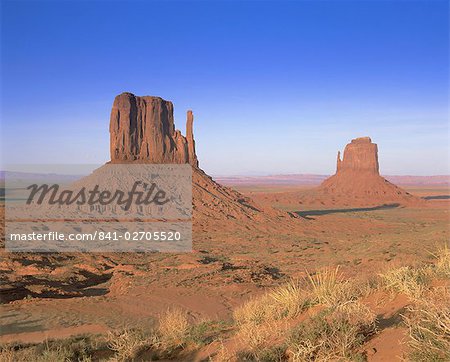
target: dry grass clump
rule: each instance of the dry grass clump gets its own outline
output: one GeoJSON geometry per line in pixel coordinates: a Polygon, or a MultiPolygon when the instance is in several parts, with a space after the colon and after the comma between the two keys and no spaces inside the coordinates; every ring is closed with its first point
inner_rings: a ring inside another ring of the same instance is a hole
{"type": "Polygon", "coordinates": [[[275,313],[273,304],[267,293],[261,297],[252,299],[236,309],[233,314],[235,322],[239,327],[246,324],[259,325],[274,320],[275,313]]]}
{"type": "Polygon", "coordinates": [[[50,349],[45,349],[41,354],[37,355],[34,361],[39,362],[44,362],[65,361],[69,361],[74,360],[74,356],[70,350],[61,346],[56,347],[58,348],[50,349]]]}
{"type": "Polygon", "coordinates": [[[186,345],[192,328],[189,324],[187,313],[179,308],[168,309],[159,316],[158,325],[156,329],[147,334],[135,329],[127,329],[120,331],[108,332],[108,348],[115,352],[115,359],[119,361],[127,361],[137,358],[144,349],[152,349],[157,355],[161,354],[165,356],[170,355],[178,349],[182,349],[186,345]]]}
{"type": "Polygon", "coordinates": [[[236,337],[240,343],[242,350],[238,356],[235,356],[236,360],[259,361],[267,360],[267,356],[272,354],[272,343],[283,336],[287,329],[287,326],[283,324],[283,321],[278,319],[283,315],[280,311],[284,311],[286,306],[286,300],[282,299],[282,303],[279,307],[269,293],[258,299],[251,300],[235,311],[234,315],[238,328],[236,337]]]}
{"type": "Polygon", "coordinates": [[[235,354],[229,351],[221,341],[220,347],[215,355],[210,357],[209,360],[215,362],[236,362],[236,358],[235,354]]]}
{"type": "Polygon", "coordinates": [[[385,273],[379,274],[383,286],[387,289],[394,292],[403,293],[413,299],[419,299],[426,293],[429,288],[431,280],[435,278],[446,277],[446,278],[450,277],[450,250],[449,245],[445,244],[432,254],[436,259],[434,264],[420,267],[403,266],[395,269],[387,270],[385,273]]]}
{"type": "Polygon", "coordinates": [[[173,308],[165,311],[159,318],[159,322],[157,331],[158,341],[158,347],[165,349],[175,349],[184,346],[188,340],[190,327],[187,314],[184,310],[177,308],[173,308]]]}
{"type": "Polygon", "coordinates": [[[248,357],[252,357],[254,359],[260,360],[259,355],[268,348],[273,341],[282,336],[283,332],[287,328],[275,323],[267,323],[263,325],[245,324],[241,326],[237,335],[238,338],[247,353],[248,357]]]}
{"type": "Polygon", "coordinates": [[[396,269],[391,269],[380,275],[385,288],[391,291],[402,293],[412,298],[420,298],[426,290],[429,283],[430,274],[430,270],[426,268],[413,268],[408,266],[404,266],[396,269]]]}
{"type": "Polygon", "coordinates": [[[343,303],[357,299],[361,293],[356,284],[344,279],[338,268],[327,268],[312,274],[307,272],[307,277],[301,281],[292,280],[287,283],[260,297],[251,300],[235,310],[234,314],[234,318],[238,325],[241,325],[249,323],[259,325],[269,322],[288,318],[293,318],[300,314],[309,307],[315,304],[322,304],[328,306],[336,306],[343,303]]]}
{"type": "Polygon", "coordinates": [[[275,289],[268,294],[274,306],[274,310],[278,319],[285,318],[292,318],[298,315],[306,309],[310,304],[310,293],[299,281],[291,280],[289,282],[275,289]]]}
{"type": "Polygon", "coordinates": [[[409,313],[404,318],[405,322],[409,329],[409,338],[408,345],[410,349],[409,357],[414,361],[450,361],[450,291],[444,288],[434,291],[426,295],[421,299],[415,301],[414,305],[408,308],[409,313]]]}
{"type": "Polygon", "coordinates": [[[280,359],[284,354],[285,348],[280,346],[273,347],[273,344],[283,338],[288,329],[287,320],[296,317],[310,305],[310,298],[309,291],[298,281],[292,280],[284,285],[280,286],[258,298],[252,299],[234,311],[234,319],[238,328],[237,337],[244,349],[237,358],[239,360],[253,360],[262,361],[269,360],[274,361],[280,359]]]}
{"type": "Polygon", "coordinates": [[[353,300],[355,300],[359,297],[360,293],[354,284],[347,280],[344,280],[342,273],[341,274],[338,267],[334,268],[326,268],[314,274],[307,273],[307,278],[310,284],[312,300],[315,303],[322,304],[328,306],[335,306],[353,300]]]}
{"type": "Polygon", "coordinates": [[[375,316],[369,309],[358,302],[349,302],[349,303],[325,310],[317,315],[308,320],[301,323],[293,330],[288,342],[288,353],[292,361],[331,361],[364,360],[364,356],[359,352],[359,348],[369,336],[375,332],[375,316]]]}
{"type": "Polygon", "coordinates": [[[311,360],[330,358],[345,358],[355,353],[355,349],[367,336],[375,331],[375,316],[368,308],[356,301],[361,293],[360,288],[344,279],[338,268],[332,269],[328,268],[313,274],[308,273],[306,278],[300,282],[292,281],[256,299],[251,300],[235,311],[234,316],[238,329],[237,336],[244,348],[240,355],[245,355],[245,360],[268,360],[273,361],[286,359],[286,349],[294,361],[311,360]],[[322,313],[301,323],[292,332],[288,322],[298,316],[309,307],[316,304],[321,304],[329,307],[325,314],[322,313]],[[290,338],[285,337],[292,334],[290,338]]]}
{"type": "Polygon", "coordinates": [[[5,362],[13,362],[17,361],[17,354],[18,354],[15,350],[14,346],[10,345],[2,345],[0,348],[0,361],[5,362]]]}
{"type": "Polygon", "coordinates": [[[206,345],[216,340],[225,333],[230,330],[230,326],[229,322],[221,321],[215,321],[206,319],[190,326],[188,333],[188,343],[194,348],[198,348],[202,346],[206,345]]]}
{"type": "Polygon", "coordinates": [[[0,346],[0,362],[43,362],[68,361],[89,362],[92,360],[89,353],[92,348],[91,340],[89,338],[81,337],[73,337],[63,340],[57,340],[45,341],[44,343],[33,345],[28,344],[22,345],[18,344],[14,345],[10,344],[0,346]]]}
{"type": "Polygon", "coordinates": [[[107,339],[108,344],[108,348],[115,352],[115,356],[117,361],[125,361],[134,359],[145,346],[147,346],[147,339],[145,335],[141,332],[136,330],[130,329],[123,329],[125,330],[112,331],[108,332],[107,339]]]}
{"type": "Polygon", "coordinates": [[[268,346],[264,348],[251,353],[249,353],[246,351],[242,351],[238,352],[235,356],[235,361],[237,362],[246,361],[251,362],[249,361],[256,362],[279,362],[288,361],[286,354],[286,347],[283,345],[275,345],[271,346],[268,346]]]}
{"type": "Polygon", "coordinates": [[[369,308],[365,305],[357,301],[349,301],[349,302],[337,306],[334,312],[335,315],[347,320],[350,324],[359,328],[359,333],[360,333],[366,336],[370,335],[376,332],[376,316],[374,312],[369,308]]]}
{"type": "Polygon", "coordinates": [[[196,349],[205,344],[210,343],[228,327],[221,322],[204,321],[197,324],[189,325],[187,313],[180,309],[169,309],[160,316],[157,328],[146,332],[137,329],[127,328],[108,332],[107,336],[77,336],[61,340],[51,340],[44,343],[33,345],[28,344],[24,345],[19,344],[13,345],[0,345],[0,362],[43,362],[66,361],[89,362],[93,359],[97,360],[96,353],[100,353],[110,361],[123,361],[146,360],[150,358],[167,359],[177,358],[183,360],[183,353],[188,349],[196,349]]]}
{"type": "Polygon", "coordinates": [[[450,248],[448,244],[444,244],[443,246],[438,248],[437,252],[433,254],[435,256],[436,260],[435,264],[436,272],[439,276],[450,277],[450,248]]]}
{"type": "Polygon", "coordinates": [[[309,304],[309,292],[304,288],[300,282],[292,280],[284,285],[278,287],[272,291],[249,301],[242,306],[236,309],[234,313],[234,318],[238,326],[248,324],[259,325],[270,322],[287,318],[292,318],[296,316],[306,309],[309,304]]]}

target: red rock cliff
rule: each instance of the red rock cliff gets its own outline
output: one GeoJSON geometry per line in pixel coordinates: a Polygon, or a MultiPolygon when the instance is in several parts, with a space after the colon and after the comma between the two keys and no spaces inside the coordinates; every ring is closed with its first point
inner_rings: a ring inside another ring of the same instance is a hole
{"type": "Polygon", "coordinates": [[[340,160],[340,154],[338,151],[337,169],[337,173],[344,172],[370,173],[379,175],[378,152],[377,144],[372,143],[370,137],[362,137],[354,139],[350,143],[346,145],[344,152],[343,161],[340,160]]]}
{"type": "Polygon", "coordinates": [[[129,93],[122,93],[115,98],[110,117],[110,153],[112,162],[143,160],[154,163],[189,163],[197,168],[198,162],[195,152],[195,146],[193,134],[193,115],[191,110],[187,112],[187,137],[183,136],[180,131],[175,129],[173,114],[173,103],[159,97],[147,96],[139,97],[129,93]]]}
{"type": "Polygon", "coordinates": [[[110,145],[111,163],[188,163],[193,166],[192,179],[193,211],[193,219],[195,227],[201,228],[213,227],[215,231],[224,228],[241,228],[246,231],[252,229],[285,231],[292,227],[293,223],[299,221],[291,215],[268,207],[261,207],[248,198],[238,192],[218,184],[198,167],[193,130],[194,115],[190,109],[187,113],[186,136],[182,135],[180,131],[175,129],[173,114],[173,104],[159,97],[146,96],[142,97],[136,96],[130,93],[122,93],[115,98],[110,116],[110,145]]]}

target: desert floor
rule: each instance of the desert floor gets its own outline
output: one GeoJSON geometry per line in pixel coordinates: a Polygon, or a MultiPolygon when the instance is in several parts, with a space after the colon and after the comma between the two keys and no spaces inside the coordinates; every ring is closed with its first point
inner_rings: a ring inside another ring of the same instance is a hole
{"type": "MultiPolygon", "coordinates": [[[[429,200],[421,207],[392,207],[348,209],[336,207],[326,209],[320,205],[302,205],[285,199],[285,193],[306,191],[307,187],[245,185],[236,189],[259,202],[300,214],[297,228],[273,235],[262,226],[249,230],[218,226],[215,230],[208,230],[194,223],[194,244],[192,253],[176,254],[13,254],[2,251],[0,265],[2,302],[1,306],[2,324],[0,331],[0,342],[40,343],[47,339],[64,338],[79,334],[105,334],[108,330],[126,327],[148,329],[154,325],[156,317],[170,306],[178,306],[187,311],[193,321],[209,319],[230,322],[234,309],[252,297],[263,294],[266,290],[324,267],[339,265],[342,272],[348,278],[368,278],[390,268],[432,262],[434,249],[450,240],[449,190],[441,187],[418,188],[410,187],[409,192],[429,200]]],[[[370,360],[391,360],[401,357],[404,346],[400,342],[407,332],[398,316],[409,302],[403,296],[391,297],[383,294],[380,299],[371,301],[380,320],[385,321],[379,333],[366,344],[370,360]]]]}

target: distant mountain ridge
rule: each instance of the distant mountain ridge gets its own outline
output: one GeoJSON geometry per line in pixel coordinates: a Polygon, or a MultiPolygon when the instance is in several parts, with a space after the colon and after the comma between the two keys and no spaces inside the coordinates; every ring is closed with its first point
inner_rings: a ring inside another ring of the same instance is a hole
{"type": "MultiPolygon", "coordinates": [[[[330,175],[312,174],[287,174],[285,175],[253,176],[217,176],[213,179],[222,184],[230,186],[235,185],[290,185],[317,186],[326,179],[330,175]]],[[[393,183],[404,186],[435,186],[450,187],[450,175],[419,176],[409,175],[384,175],[383,177],[393,183]]]]}
{"type": "MultiPolygon", "coordinates": [[[[222,184],[227,186],[238,185],[297,185],[314,186],[318,185],[331,175],[319,174],[276,174],[278,175],[256,176],[246,176],[242,175],[224,176],[216,176],[212,178],[222,184]]],[[[409,175],[384,175],[383,177],[393,183],[404,186],[450,186],[450,175],[419,176],[409,175]]],[[[36,179],[41,178],[45,179],[48,174],[44,173],[36,173],[16,172],[0,171],[0,182],[4,181],[6,175],[16,178],[22,176],[25,178],[31,178],[36,179]]],[[[58,174],[62,179],[71,180],[76,180],[83,175],[70,175],[58,174]]]]}

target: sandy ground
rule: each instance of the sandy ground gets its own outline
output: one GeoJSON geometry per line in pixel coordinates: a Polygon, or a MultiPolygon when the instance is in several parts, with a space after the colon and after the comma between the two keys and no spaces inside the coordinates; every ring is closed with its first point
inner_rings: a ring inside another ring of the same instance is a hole
{"type": "MultiPolygon", "coordinates": [[[[267,203],[278,208],[300,213],[297,226],[274,235],[262,228],[250,230],[220,224],[210,231],[201,224],[194,223],[194,247],[191,253],[169,254],[81,254],[35,255],[13,254],[2,251],[0,266],[2,289],[0,342],[39,342],[49,338],[62,338],[79,333],[102,333],[113,328],[138,326],[143,329],[152,327],[155,317],[169,306],[177,305],[187,309],[193,319],[230,319],[232,309],[252,296],[262,294],[264,290],[284,282],[290,278],[304,275],[306,270],[314,270],[327,265],[339,265],[347,276],[373,275],[386,267],[430,261],[430,251],[440,244],[449,240],[449,190],[444,188],[408,188],[409,192],[429,199],[423,206],[344,210],[338,206],[326,210],[318,205],[298,205],[283,198],[286,192],[304,192],[306,187],[258,186],[245,185],[238,190],[261,203],[267,203]]],[[[404,336],[406,331],[396,325],[394,316],[404,308],[405,301],[391,300],[376,311],[390,322],[368,345],[368,356],[373,361],[393,360],[402,354],[400,341],[404,336]]]]}

